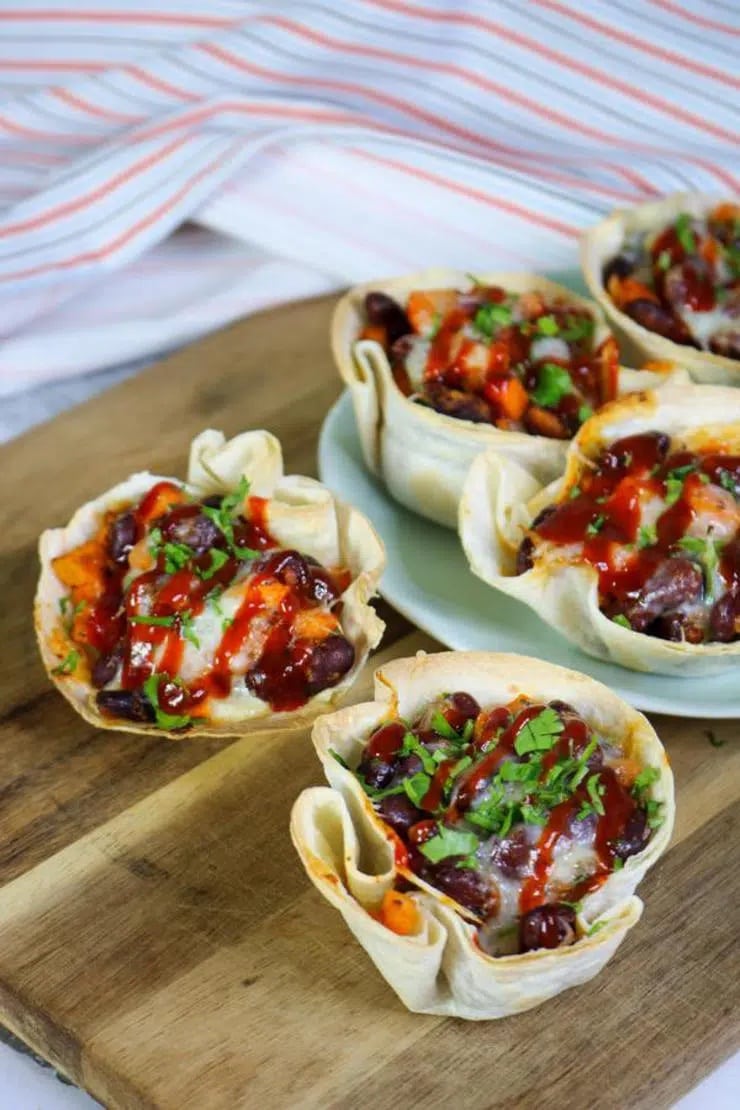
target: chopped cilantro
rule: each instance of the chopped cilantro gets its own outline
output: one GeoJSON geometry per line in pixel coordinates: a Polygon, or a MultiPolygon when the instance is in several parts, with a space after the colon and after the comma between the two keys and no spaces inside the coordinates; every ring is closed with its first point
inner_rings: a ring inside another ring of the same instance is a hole
{"type": "Polygon", "coordinates": [[[72,674],[76,670],[79,659],[79,653],[75,650],[71,650],[61,662],[50,671],[54,675],[67,675],[72,674]]]}
{"type": "Polygon", "coordinates": [[[473,323],[475,328],[484,338],[491,339],[496,331],[500,328],[510,325],[512,321],[512,313],[511,308],[504,304],[485,303],[477,311],[473,323]]]}
{"type": "Polygon", "coordinates": [[[569,372],[565,367],[553,362],[545,362],[540,368],[537,387],[533,390],[531,396],[538,405],[545,407],[551,407],[557,405],[564,396],[572,392],[572,384],[569,372]]]}
{"type": "Polygon", "coordinates": [[[207,581],[211,579],[224,565],[228,561],[229,557],[228,553],[218,548],[211,548],[210,553],[211,562],[210,567],[198,571],[199,576],[202,580],[207,581]]]}
{"type": "Polygon", "coordinates": [[[178,730],[188,727],[192,722],[192,718],[187,715],[172,715],[161,709],[159,705],[159,688],[160,682],[164,676],[158,673],[154,673],[148,677],[143,685],[144,692],[154,709],[155,713],[155,721],[158,728],[170,730],[178,730]]]}
{"type": "Polygon", "coordinates": [[[647,820],[648,827],[655,829],[661,826],[665,819],[662,811],[663,803],[653,799],[649,799],[646,804],[647,820]]]}
{"type": "Polygon", "coordinates": [[[605,785],[601,782],[599,773],[594,773],[587,779],[586,788],[594,812],[601,816],[605,815],[605,811],[601,796],[605,793],[605,785]]]}
{"type": "Polygon", "coordinates": [[[179,543],[167,542],[161,547],[165,558],[165,571],[169,574],[174,574],[185,567],[192,558],[196,555],[192,548],[187,545],[179,543]]]}
{"type": "Polygon", "coordinates": [[[738,495],[738,485],[734,476],[722,468],[719,472],[719,483],[723,488],[737,497],[738,495]]]}
{"type": "Polygon", "coordinates": [[[236,490],[222,498],[220,507],[203,506],[202,511],[219,529],[225,537],[233,554],[240,559],[250,559],[255,558],[260,554],[257,550],[235,545],[233,514],[238,507],[242,506],[250,487],[250,481],[242,475],[236,490]]]}
{"type": "Polygon", "coordinates": [[[399,795],[404,793],[404,784],[400,783],[381,789],[375,788],[368,784],[360,774],[355,773],[358,780],[372,801],[376,802],[390,796],[399,795]]]}
{"type": "Polygon", "coordinates": [[[622,627],[632,630],[631,624],[627,617],[623,614],[619,613],[611,618],[612,622],[622,627]]]}
{"type": "Polygon", "coordinates": [[[60,611],[63,617],[65,616],[69,605],[70,605],[70,598],[67,596],[62,596],[58,602],[60,611]]]}
{"type": "Polygon", "coordinates": [[[719,561],[719,557],[715,543],[711,537],[702,538],[685,536],[679,542],[679,546],[691,554],[696,555],[701,563],[704,571],[706,600],[713,600],[714,590],[714,577],[719,561]]]}
{"type": "Polygon", "coordinates": [[[470,718],[465,723],[462,734],[462,741],[467,744],[472,740],[475,727],[475,718],[470,718]]]}
{"type": "Polygon", "coordinates": [[[350,770],[350,769],[344,758],[337,752],[334,749],[330,748],[329,751],[330,756],[341,766],[346,770],[350,770]]]}
{"type": "Polygon", "coordinates": [[[647,767],[638,773],[632,785],[632,793],[634,797],[641,800],[647,791],[660,777],[660,771],[654,767],[647,767]]]}
{"type": "Polygon", "coordinates": [[[148,537],[148,548],[151,555],[155,560],[158,558],[159,548],[161,547],[163,538],[161,530],[158,526],[150,530],[148,537]]]}
{"type": "Polygon", "coordinates": [[[431,726],[436,733],[444,738],[459,741],[460,738],[457,732],[449,723],[444,716],[442,712],[438,710],[433,715],[431,721],[431,726]]]}
{"type": "Polygon", "coordinates": [[[676,221],[675,228],[676,234],[680,244],[686,254],[692,254],[696,252],[697,248],[696,239],[691,227],[691,218],[689,214],[685,213],[681,213],[676,221]]]}
{"type": "Polygon", "coordinates": [[[435,339],[438,334],[442,324],[442,316],[440,312],[435,312],[427,338],[431,340],[435,339]]]}
{"type": "Polygon", "coordinates": [[[423,800],[429,789],[431,782],[429,775],[422,772],[418,772],[403,781],[403,788],[409,798],[415,806],[421,807],[423,800]]]}
{"type": "Polygon", "coordinates": [[[193,625],[193,618],[191,612],[185,611],[180,614],[180,625],[183,638],[187,640],[191,643],[198,649],[200,648],[200,642],[195,632],[193,625]]]}
{"type": "Polygon", "coordinates": [[[569,491],[568,496],[569,500],[573,500],[581,495],[581,490],[579,486],[575,484],[569,491]]]}
{"type": "Polygon", "coordinates": [[[614,858],[612,866],[614,871],[618,871],[624,868],[624,860],[618,856],[614,858]]]}
{"type": "Polygon", "coordinates": [[[172,627],[176,620],[175,615],[165,615],[161,616],[149,615],[141,615],[137,614],[131,616],[128,620],[132,623],[166,627],[172,627]]]}
{"type": "Polygon", "coordinates": [[[579,342],[592,336],[595,329],[595,323],[593,319],[589,317],[578,317],[572,316],[568,318],[567,326],[560,333],[561,337],[567,342],[579,342]]]}
{"type": "Polygon", "coordinates": [[[657,530],[655,525],[648,525],[639,527],[637,544],[638,550],[655,545],[657,542],[657,530]]]}
{"type": "Polygon", "coordinates": [[[420,851],[431,862],[436,863],[451,856],[468,856],[475,852],[478,846],[478,839],[475,834],[457,830],[438,824],[438,834],[420,845],[420,851]]]}
{"type": "Polygon", "coordinates": [[[672,260],[670,251],[666,250],[662,250],[659,254],[656,263],[659,270],[664,271],[668,270],[670,268],[672,260]]]}
{"type": "Polygon", "coordinates": [[[673,477],[669,474],[666,479],[666,489],[665,504],[669,507],[677,502],[682,495],[684,483],[683,479],[673,477]]]}
{"type": "Polygon", "coordinates": [[[587,932],[586,936],[590,937],[596,934],[603,929],[609,925],[608,921],[600,920],[591,925],[587,932]]]}
{"type": "Polygon", "coordinates": [[[520,763],[513,760],[506,760],[501,763],[499,773],[502,782],[534,782],[538,779],[540,771],[540,766],[538,762],[534,761],[522,762],[520,763]]]}
{"type": "Polygon", "coordinates": [[[550,337],[558,335],[560,329],[556,318],[552,315],[543,315],[536,320],[536,330],[541,335],[550,337]]]}
{"type": "Polygon", "coordinates": [[[696,469],[695,463],[692,462],[670,470],[668,476],[672,478],[683,479],[696,469]]]}
{"type": "Polygon", "coordinates": [[[404,737],[400,752],[403,756],[415,754],[420,758],[424,770],[428,775],[433,776],[436,770],[436,764],[432,755],[421,743],[414,733],[408,731],[404,737]]]}
{"type": "Polygon", "coordinates": [[[606,517],[602,514],[598,514],[588,525],[586,528],[586,535],[592,537],[598,535],[606,522],[606,517]]]}
{"type": "Polygon", "coordinates": [[[550,707],[546,707],[535,717],[527,721],[516,737],[514,747],[517,754],[521,756],[529,752],[550,750],[556,742],[557,738],[564,728],[564,724],[555,710],[550,707]]]}
{"type": "Polygon", "coordinates": [[[578,419],[580,423],[583,423],[591,417],[594,411],[592,407],[587,404],[582,404],[578,410],[578,419]]]}

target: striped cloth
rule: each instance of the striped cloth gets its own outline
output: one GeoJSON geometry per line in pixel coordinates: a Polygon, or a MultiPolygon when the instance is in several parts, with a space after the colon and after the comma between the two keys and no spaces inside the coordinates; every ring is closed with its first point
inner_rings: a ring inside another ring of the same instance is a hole
{"type": "Polygon", "coordinates": [[[434,263],[471,271],[500,268],[573,271],[579,232],[609,209],[683,187],[737,194],[740,127],[739,79],[733,66],[740,44],[740,7],[731,0],[507,0],[316,0],[243,0],[79,0],[0,0],[0,281],[4,290],[0,345],[0,394],[152,354],[265,304],[434,263]]]}

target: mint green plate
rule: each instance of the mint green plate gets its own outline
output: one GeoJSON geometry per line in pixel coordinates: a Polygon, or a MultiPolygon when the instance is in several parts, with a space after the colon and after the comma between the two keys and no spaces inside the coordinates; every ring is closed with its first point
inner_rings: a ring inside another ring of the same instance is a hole
{"type": "Polygon", "coordinates": [[[453,649],[505,651],[534,656],[578,670],[598,679],[639,709],[685,717],[740,718],[740,662],[732,671],[714,678],[674,678],[636,672],[584,655],[523,604],[486,586],[471,573],[456,534],[416,515],[395,502],[363,464],[350,396],[346,392],[326,416],[319,443],[319,469],[322,481],[342,499],[353,504],[371,520],[387,547],[388,563],[379,591],[385,599],[418,627],[453,649]]]}

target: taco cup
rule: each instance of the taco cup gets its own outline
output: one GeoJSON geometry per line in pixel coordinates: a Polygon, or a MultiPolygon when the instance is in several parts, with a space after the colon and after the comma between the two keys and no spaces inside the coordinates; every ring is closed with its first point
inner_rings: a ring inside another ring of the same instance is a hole
{"type": "Polygon", "coordinates": [[[679,193],[629,209],[617,210],[582,236],[581,263],[586,284],[616,332],[626,358],[638,366],[647,359],[670,359],[682,365],[696,382],[740,386],[740,203],[698,193],[679,193]]]}
{"type": "Polygon", "coordinates": [[[715,674],[740,665],[740,393],[728,387],[692,385],[627,396],[609,404],[586,423],[572,443],[564,476],[545,488],[528,472],[494,451],[479,457],[471,467],[460,506],[459,533],[471,569],[488,584],[528,604],[539,616],[587,653],[641,671],[684,676],[715,674]]]}
{"type": "Polygon", "coordinates": [[[356,510],[337,501],[323,485],[306,477],[284,476],[280,443],[266,431],[247,432],[227,441],[221,432],[208,430],[191,442],[187,481],[139,473],[79,508],[66,527],[44,531],[39,544],[41,571],[35,602],[35,626],[42,658],[50,678],[76,711],[96,727],[171,736],[228,735],[305,723],[337,702],[351,685],[385,627],[369,605],[384,567],[384,548],[368,521],[356,510]]]}
{"type": "Polygon", "coordinates": [[[335,363],[351,394],[365,463],[400,503],[443,525],[454,527],[464,477],[475,455],[488,448],[497,448],[547,482],[561,474],[569,440],[589,413],[621,391],[649,387],[682,370],[661,364],[651,375],[618,367],[618,348],[597,305],[544,278],[528,273],[493,273],[475,279],[456,271],[432,270],[355,287],[338,302],[330,332],[335,363]]]}
{"type": "Polygon", "coordinates": [[[375,700],[322,717],[313,728],[313,740],[330,786],[305,790],[294,804],[290,834],[310,879],[336,909],[404,1004],[411,1010],[477,1020],[502,1017],[525,1010],[598,974],[642,913],[642,904],[633,891],[670,840],[674,811],[672,776],[661,744],[648,721],[601,684],[566,669],[523,656],[450,652],[394,661],[375,673],[375,700]]]}

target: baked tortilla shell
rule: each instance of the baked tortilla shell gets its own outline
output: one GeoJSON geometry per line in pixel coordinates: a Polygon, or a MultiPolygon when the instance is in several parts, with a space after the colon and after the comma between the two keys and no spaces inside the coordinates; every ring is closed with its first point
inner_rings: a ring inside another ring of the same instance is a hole
{"type": "MultiPolygon", "coordinates": [[[[455,270],[431,269],[401,277],[370,282],[354,287],[338,302],[331,324],[331,343],[335,363],[351,394],[359,437],[366,466],[384,482],[392,496],[404,506],[446,527],[455,528],[463,483],[472,460],[482,451],[494,447],[533,472],[544,484],[562,473],[569,442],[495,427],[451,417],[408,399],[396,385],[387,356],[378,341],[357,339],[364,324],[364,297],[370,291],[383,291],[403,304],[413,289],[466,288],[472,284],[468,275],[455,270]]],[[[497,272],[480,275],[481,283],[499,285],[516,294],[537,290],[550,298],[561,297],[577,307],[586,308],[595,319],[594,347],[611,335],[598,305],[547,279],[531,273],[497,272]]],[[[620,369],[620,390],[654,387],[663,375],[620,369]]]]}
{"type": "Polygon", "coordinates": [[[368,602],[375,593],[385,562],[384,546],[366,518],[355,509],[336,500],[327,488],[311,478],[284,475],[280,442],[267,431],[249,431],[227,441],[221,432],[206,430],[191,444],[187,480],[165,479],[146,472],[138,473],[80,507],[66,526],[45,531],[38,542],[41,570],[34,606],[34,622],[41,655],[49,677],[77,712],[95,727],[183,739],[198,736],[237,736],[253,731],[303,726],[339,702],[350,688],[374,646],[380,641],[384,625],[368,602]],[[198,499],[235,490],[243,474],[250,479],[250,494],[270,499],[266,517],[271,533],[283,547],[300,549],[326,566],[345,565],[353,577],[342,597],[341,630],[355,648],[355,663],[338,684],[317,694],[295,712],[274,712],[267,703],[249,693],[241,699],[237,717],[211,722],[196,718],[189,729],[169,733],[151,724],[106,717],[98,710],[87,664],[82,651],[73,674],[52,673],[75,646],[60,614],[60,601],[68,592],[54,572],[53,561],[95,535],[106,512],[124,507],[142,497],[158,480],[174,481],[198,499]]]}
{"type": "Polygon", "coordinates": [[[740,394],[732,388],[691,384],[629,395],[607,404],[582,426],[570,447],[564,476],[545,488],[525,469],[496,451],[477,457],[469,472],[460,506],[459,533],[471,570],[489,585],[526,603],[547,623],[588,654],[639,671],[670,675],[697,676],[716,674],[739,666],[740,642],[696,644],[664,640],[620,626],[599,611],[597,571],[591,566],[556,559],[536,561],[531,570],[516,576],[515,564],[518,547],[534,517],[547,505],[567,499],[569,490],[577,484],[585,460],[596,457],[604,446],[624,436],[656,430],[680,437],[693,449],[720,440],[731,450],[740,450],[740,394]]]}
{"type": "Polygon", "coordinates": [[[698,217],[704,215],[723,200],[734,199],[701,193],[682,192],[629,209],[619,209],[583,234],[580,246],[581,267],[585,281],[594,300],[598,302],[619,339],[621,349],[628,362],[638,365],[649,359],[671,360],[684,367],[695,382],[740,387],[740,361],[672,341],[643,327],[616,306],[603,285],[602,274],[604,265],[620,251],[626,239],[632,234],[658,231],[673,222],[683,211],[698,217]]]}
{"type": "Polygon", "coordinates": [[[305,790],[293,806],[291,836],[311,881],[338,911],[383,976],[410,1010],[480,1020],[502,1017],[526,1010],[597,975],[642,913],[642,902],[633,895],[638,883],[668,845],[674,820],[673,779],[663,747],[649,722],[600,683],[576,672],[524,656],[478,652],[449,652],[395,660],[375,673],[375,701],[343,709],[316,721],[312,738],[330,786],[305,790]],[[332,751],[355,767],[368,734],[381,723],[398,715],[411,719],[443,691],[466,690],[484,706],[504,704],[521,693],[545,700],[565,699],[596,729],[619,745],[641,765],[659,769],[652,796],[663,803],[665,820],[641,853],[630,858],[597,891],[585,897],[577,922],[582,936],[573,946],[501,957],[487,956],[475,942],[475,927],[453,901],[398,865],[395,856],[395,833],[381,821],[354,775],[333,758],[332,751]],[[412,896],[419,910],[418,932],[400,937],[371,916],[401,874],[417,887],[412,896]]]}

